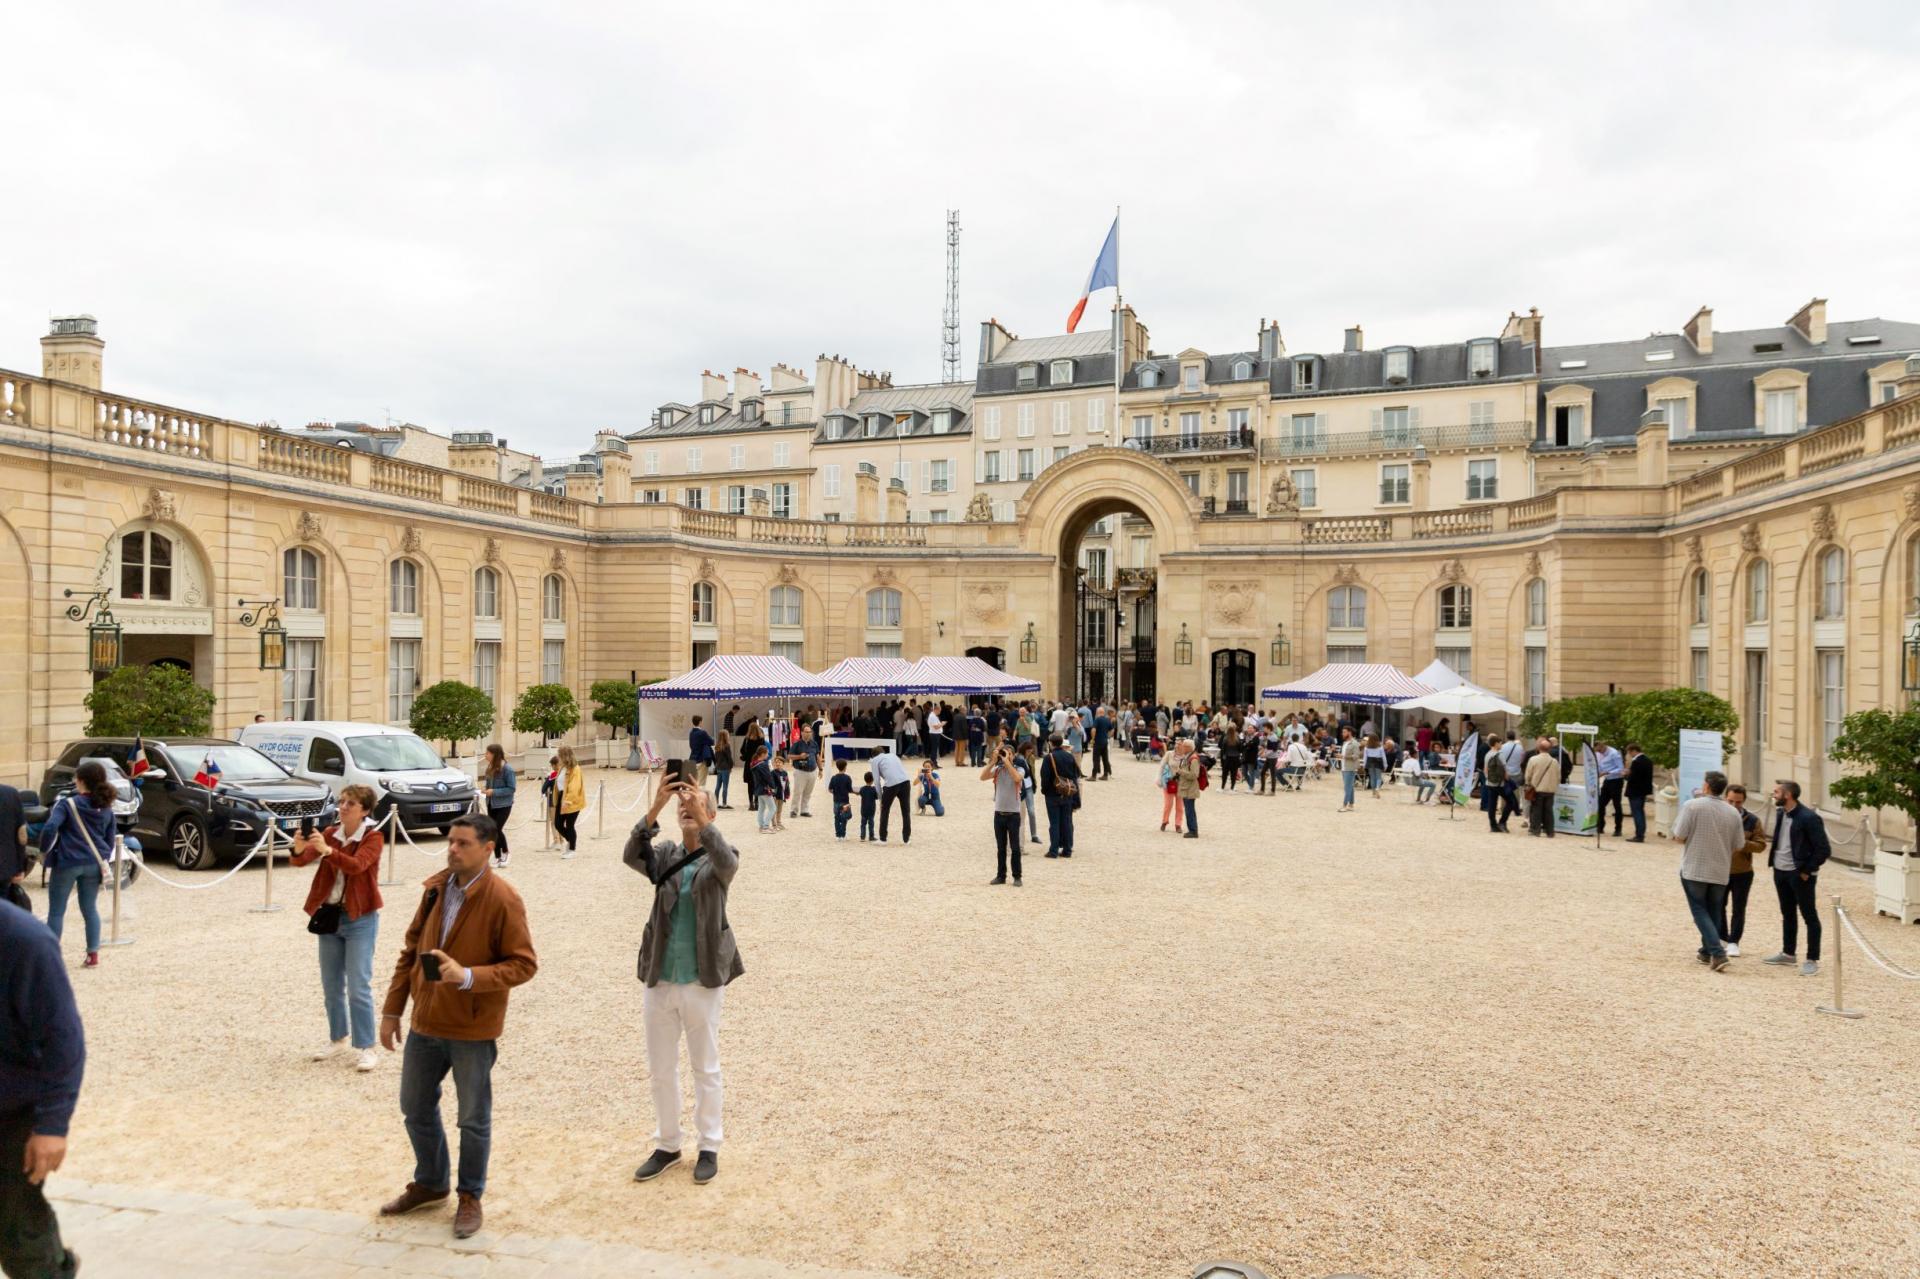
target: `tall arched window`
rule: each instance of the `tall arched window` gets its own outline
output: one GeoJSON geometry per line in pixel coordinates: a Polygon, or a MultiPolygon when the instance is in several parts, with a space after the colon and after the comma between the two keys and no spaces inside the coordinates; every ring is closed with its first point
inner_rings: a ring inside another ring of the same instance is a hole
{"type": "Polygon", "coordinates": [[[1710,619],[1710,581],[1707,573],[1703,568],[1694,574],[1691,593],[1691,625],[1707,625],[1710,619]]]}
{"type": "Polygon", "coordinates": [[[1438,592],[1438,616],[1437,625],[1442,629],[1465,629],[1471,627],[1471,588],[1463,585],[1448,585],[1438,592]]]}
{"type": "Polygon", "coordinates": [[[413,561],[401,559],[390,563],[390,612],[401,616],[416,616],[419,612],[419,568],[413,561]]]}
{"type": "Polygon", "coordinates": [[[499,580],[497,572],[488,566],[477,569],[474,576],[474,614],[476,618],[495,619],[500,618],[499,603],[499,580]]]}
{"type": "Polygon", "coordinates": [[[1908,598],[1903,604],[1907,616],[1920,615],[1920,534],[1915,534],[1908,543],[1908,598]]]}
{"type": "Polygon", "coordinates": [[[170,601],[174,562],[172,541],[165,535],[155,531],[139,530],[122,535],[120,546],[120,598],[129,601],[170,601]]]}
{"type": "Polygon", "coordinates": [[[1746,619],[1749,624],[1768,622],[1770,615],[1771,574],[1769,561],[1757,560],[1748,568],[1746,619]]]}
{"type": "Polygon", "coordinates": [[[1526,624],[1529,629],[1544,628],[1547,624],[1547,583],[1541,578],[1534,578],[1527,584],[1526,597],[1527,619],[1526,624]]]}
{"type": "Polygon", "coordinates": [[[1822,553],[1818,562],[1818,582],[1819,596],[1815,616],[1820,620],[1833,620],[1845,617],[1845,554],[1839,547],[1832,547],[1822,553]]]}
{"type": "Polygon", "coordinates": [[[900,591],[890,588],[877,588],[867,592],[867,625],[871,628],[899,628],[902,624],[902,597],[900,591]]]}
{"type": "Polygon", "coordinates": [[[713,625],[716,620],[714,584],[707,582],[698,582],[693,585],[691,598],[692,604],[691,621],[697,625],[713,625]]]}
{"type": "Polygon", "coordinates": [[[319,556],[312,550],[296,546],[285,551],[283,555],[283,605],[289,611],[318,611],[322,605],[321,577],[319,556]]]}
{"type": "Polygon", "coordinates": [[[543,579],[542,594],[542,620],[549,622],[565,622],[565,595],[563,578],[550,574],[543,579]]]}
{"type": "Polygon", "coordinates": [[[775,586],[769,592],[769,625],[774,626],[802,626],[802,613],[801,592],[795,586],[775,586]]]}
{"type": "Polygon", "coordinates": [[[1364,588],[1357,586],[1338,586],[1331,589],[1328,596],[1328,629],[1363,629],[1366,625],[1366,594],[1364,588]]]}

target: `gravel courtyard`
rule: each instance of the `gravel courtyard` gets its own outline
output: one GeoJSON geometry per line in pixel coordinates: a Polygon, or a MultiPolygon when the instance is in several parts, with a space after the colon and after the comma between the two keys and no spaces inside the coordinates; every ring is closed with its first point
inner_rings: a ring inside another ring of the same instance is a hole
{"type": "MultiPolygon", "coordinates": [[[[991,887],[990,789],[961,767],[945,769],[948,816],[915,821],[911,846],[835,842],[825,793],[779,837],[756,835],[740,794],[720,822],[744,854],[730,909],[748,973],[729,990],[722,1038],[728,1134],[719,1181],[697,1189],[683,1168],[648,1186],[630,1181],[652,1128],[634,958],[650,894],[618,856],[636,812],[588,813],[577,860],[538,850],[532,787],[524,788],[511,877],[528,900],[541,973],[514,995],[497,1069],[489,1228],[950,1279],[1182,1276],[1207,1256],[1246,1258],[1280,1279],[1355,1270],[1375,1276],[1909,1276],[1920,1272],[1920,1118],[1912,1099],[1920,994],[1848,956],[1850,1002],[1871,1014],[1854,1023],[1816,1015],[1831,983],[1758,963],[1780,940],[1770,884],[1755,889],[1745,957],[1720,976],[1697,965],[1673,846],[1489,836],[1477,811],[1453,822],[1394,791],[1343,816],[1333,782],[1271,798],[1207,791],[1198,842],[1160,833],[1151,768],[1122,759],[1114,781],[1089,786],[1073,861],[1029,860],[1023,888],[991,887]]],[[[259,866],[208,892],[139,886],[133,945],[75,973],[91,1055],[67,1170],[73,1177],[371,1215],[412,1168],[397,1106],[398,1060],[369,1075],[304,1055],[325,1033],[312,943],[299,910],[307,872],[275,871],[280,914],[258,914],[259,866]]],[[[403,846],[383,917],[375,979],[377,999],[433,858],[403,846]]],[[[1871,880],[1834,868],[1821,878],[1897,961],[1920,968],[1920,931],[1872,916],[1871,880]]],[[[589,773],[618,802],[637,793],[631,774],[589,773]]],[[[78,964],[77,913],[65,938],[78,964]]]]}

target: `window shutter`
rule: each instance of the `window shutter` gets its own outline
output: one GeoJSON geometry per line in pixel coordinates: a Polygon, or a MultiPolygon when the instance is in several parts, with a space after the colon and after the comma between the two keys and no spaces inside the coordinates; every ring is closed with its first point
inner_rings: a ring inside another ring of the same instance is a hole
{"type": "Polygon", "coordinates": [[[1375,408],[1371,410],[1371,430],[1376,434],[1383,432],[1383,411],[1379,408],[1375,408]]]}
{"type": "Polygon", "coordinates": [[[1417,406],[1409,408],[1409,426],[1412,431],[1416,433],[1419,431],[1421,422],[1421,409],[1417,406]]]}
{"type": "Polygon", "coordinates": [[[975,471],[975,480],[976,484],[985,482],[986,470],[986,452],[976,452],[975,459],[976,464],[975,471]]]}
{"type": "Polygon", "coordinates": [[[1015,473],[1016,451],[1012,449],[1007,449],[1002,451],[1001,471],[1003,478],[1011,478],[1015,473]]]}
{"type": "Polygon", "coordinates": [[[932,460],[924,460],[922,467],[922,475],[921,492],[932,492],[932,460]]]}

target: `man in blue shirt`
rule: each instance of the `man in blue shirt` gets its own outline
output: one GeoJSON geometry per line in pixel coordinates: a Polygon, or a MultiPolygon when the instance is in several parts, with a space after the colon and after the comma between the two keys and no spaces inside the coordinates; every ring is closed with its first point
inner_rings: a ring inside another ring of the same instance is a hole
{"type": "Polygon", "coordinates": [[[0,1009],[0,1270],[10,1276],[73,1276],[79,1261],[62,1243],[57,1220],[43,1190],[46,1177],[60,1168],[66,1152],[68,1128],[82,1082],[85,1056],[82,1027],[59,945],[47,927],[28,912],[0,905],[0,1009]]]}
{"type": "Polygon", "coordinates": [[[688,740],[688,751],[687,762],[691,768],[692,780],[697,787],[704,787],[713,758],[713,741],[709,733],[701,727],[702,716],[692,716],[688,740]]]}
{"type": "Polygon", "coordinates": [[[1607,806],[1611,803],[1613,810],[1613,836],[1620,837],[1624,820],[1623,795],[1626,778],[1626,764],[1620,752],[1609,742],[1602,742],[1597,745],[1596,764],[1601,786],[1596,813],[1598,825],[1604,829],[1607,806]]]}
{"type": "Polygon", "coordinates": [[[1111,779],[1112,773],[1109,755],[1109,740],[1114,728],[1114,722],[1107,707],[1103,705],[1097,709],[1093,720],[1091,780],[1111,779]]]}
{"type": "Polygon", "coordinates": [[[986,736],[987,732],[986,721],[978,705],[974,705],[969,708],[966,723],[970,762],[975,766],[984,765],[986,736]]]}

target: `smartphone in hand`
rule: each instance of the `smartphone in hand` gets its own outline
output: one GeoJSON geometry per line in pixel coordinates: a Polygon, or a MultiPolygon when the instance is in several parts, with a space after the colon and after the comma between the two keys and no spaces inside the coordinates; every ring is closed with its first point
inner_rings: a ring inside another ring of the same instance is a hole
{"type": "Polygon", "coordinates": [[[427,981],[432,982],[439,982],[441,978],[441,966],[438,957],[430,953],[423,952],[418,955],[418,962],[427,981]]]}
{"type": "Polygon", "coordinates": [[[669,758],[666,762],[664,778],[664,784],[669,786],[677,784],[684,780],[685,760],[669,758]]]}
{"type": "Polygon", "coordinates": [[[311,837],[315,833],[316,825],[316,820],[314,816],[308,815],[301,818],[300,834],[303,839],[311,837]]]}

